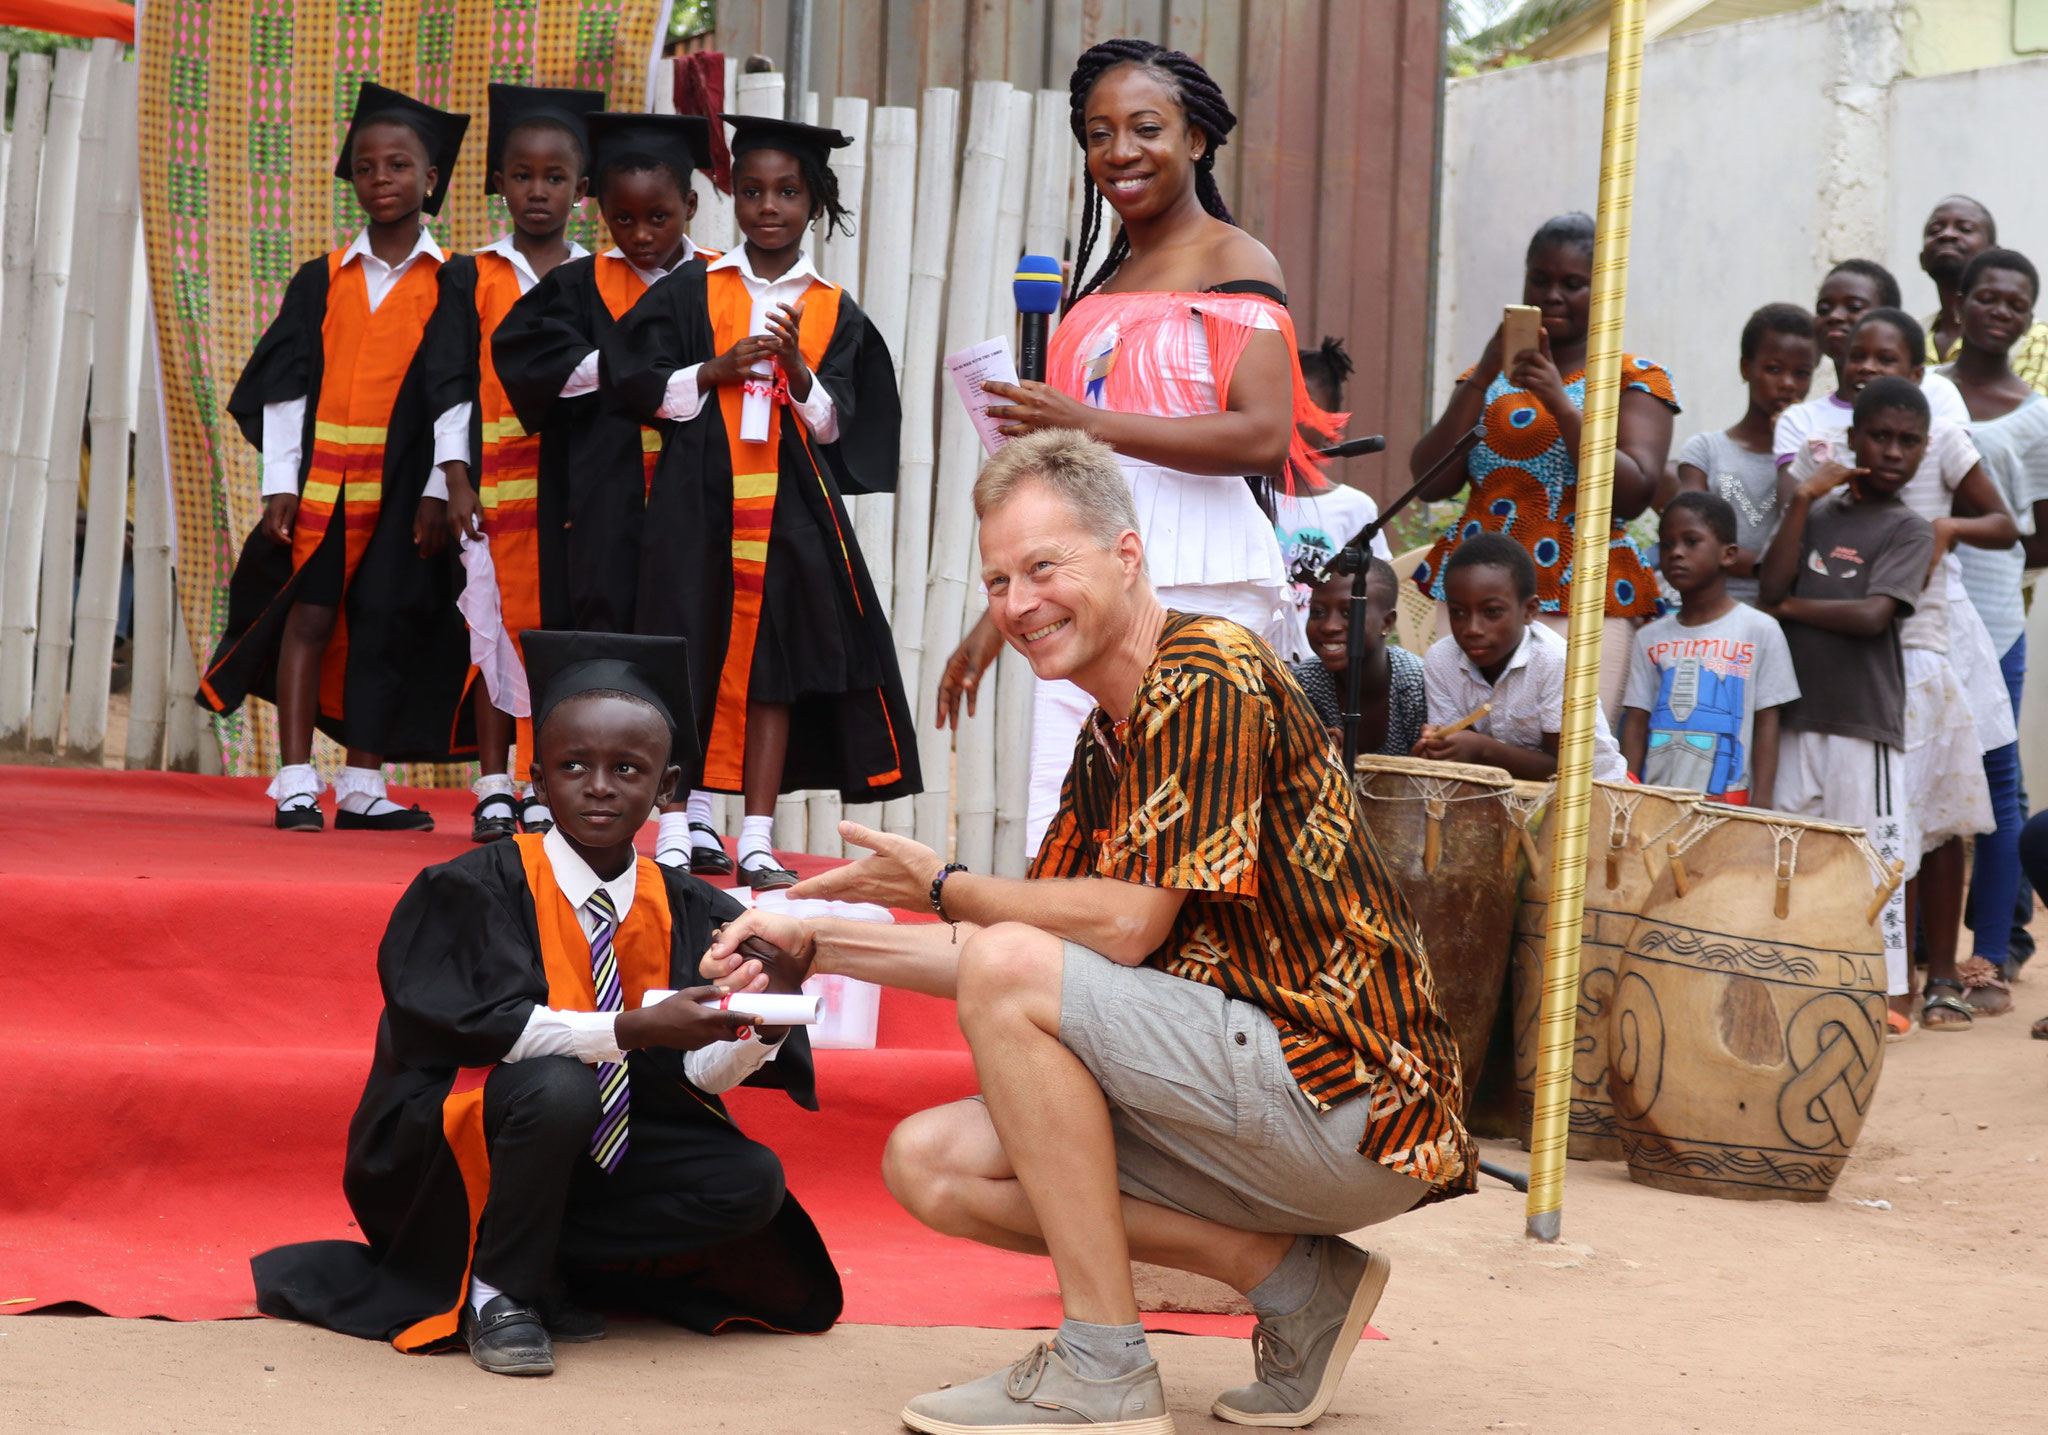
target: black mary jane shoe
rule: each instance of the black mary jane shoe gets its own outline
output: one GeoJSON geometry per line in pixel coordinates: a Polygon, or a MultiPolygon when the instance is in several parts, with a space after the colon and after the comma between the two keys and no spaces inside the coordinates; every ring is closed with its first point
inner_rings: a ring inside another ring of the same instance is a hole
{"type": "Polygon", "coordinates": [[[800,879],[795,872],[777,865],[771,860],[764,860],[762,865],[754,866],[743,863],[739,864],[737,876],[739,882],[758,892],[784,889],[794,886],[800,879]]]}
{"type": "Polygon", "coordinates": [[[472,842],[480,844],[515,836],[518,829],[517,804],[509,794],[494,794],[480,800],[473,811],[472,842]]]}
{"type": "Polygon", "coordinates": [[[729,876],[735,871],[734,861],[724,848],[715,830],[707,823],[691,822],[688,827],[692,837],[689,866],[692,874],[700,877],[729,876]],[[694,840],[698,833],[709,839],[709,846],[694,840]]]}
{"type": "Polygon", "coordinates": [[[380,814],[358,814],[345,809],[337,809],[336,826],[338,830],[387,831],[394,832],[431,832],[435,825],[433,815],[417,806],[380,814]]]}
{"type": "Polygon", "coordinates": [[[564,1299],[551,1304],[543,1309],[542,1316],[548,1334],[555,1343],[588,1343],[603,1340],[608,1332],[603,1314],[577,1305],[564,1299]]]}
{"type": "Polygon", "coordinates": [[[543,1376],[552,1374],[555,1368],[553,1342],[539,1312],[514,1300],[511,1296],[500,1294],[487,1302],[480,1313],[466,1299],[461,1310],[460,1333],[476,1365],[491,1373],[516,1376],[543,1376]]]}
{"type": "Polygon", "coordinates": [[[295,806],[284,805],[299,800],[295,798],[288,798],[275,809],[275,825],[278,830],[287,831],[319,832],[324,830],[325,818],[316,798],[307,798],[303,805],[295,806]]]}
{"type": "Polygon", "coordinates": [[[518,798],[516,808],[516,819],[519,831],[532,835],[543,835],[552,829],[555,825],[550,816],[530,817],[528,813],[537,810],[543,813],[547,811],[545,804],[535,795],[529,794],[518,798]]]}

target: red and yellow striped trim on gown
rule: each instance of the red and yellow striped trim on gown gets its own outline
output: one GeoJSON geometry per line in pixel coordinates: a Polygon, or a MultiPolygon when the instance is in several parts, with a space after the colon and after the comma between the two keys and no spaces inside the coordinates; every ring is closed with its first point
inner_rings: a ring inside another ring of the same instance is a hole
{"type": "MultiPolygon", "coordinates": [[[[540,594],[538,512],[540,437],[524,431],[496,372],[492,347],[494,331],[522,294],[517,267],[502,255],[480,252],[474,256],[477,269],[476,296],[480,337],[479,414],[482,440],[475,480],[499,596],[503,627],[524,665],[522,632],[542,627],[540,594]]],[[[518,751],[530,760],[535,754],[530,717],[517,719],[518,751]]]]}
{"type": "MultiPolygon", "coordinates": [[[[460,1069],[443,1104],[443,1132],[456,1159],[467,1197],[469,1247],[454,1305],[403,1330],[392,1341],[399,1351],[420,1352],[458,1335],[461,1306],[466,1299],[477,1228],[489,1190],[490,1164],[483,1123],[484,1087],[493,1066],[460,1069]]],[[[589,947],[573,907],[557,883],[540,835],[515,836],[535,910],[550,1008],[593,1012],[596,1008],[589,947]]],[[[613,950],[618,967],[623,1010],[638,1010],[646,991],[669,985],[673,922],[663,879],[651,858],[637,858],[635,896],[614,937],[613,950]]]]}
{"type": "MultiPolygon", "coordinates": [[[[706,750],[703,786],[714,791],[740,791],[743,785],[749,684],[762,607],[769,543],[779,479],[779,446],[787,396],[779,386],[766,441],[752,444],[741,439],[742,386],[722,384],[717,392],[729,446],[733,479],[732,552],[733,596],[730,628],[706,750]]],[[[753,300],[737,269],[719,269],[706,274],[707,302],[716,352],[723,353],[751,332],[753,300]]],[[[837,324],[840,290],[814,280],[800,302],[805,306],[799,324],[799,348],[815,376],[837,324]]]]}
{"type": "MultiPolygon", "coordinates": [[[[345,250],[328,255],[329,293],[322,328],[323,362],[311,460],[302,491],[293,536],[293,572],[297,573],[318,549],[339,515],[344,531],[344,593],[366,551],[381,510],[388,425],[402,384],[437,301],[439,261],[425,254],[415,260],[372,312],[362,265],[344,265],[345,250]]],[[[348,650],[346,609],[343,605],[321,662],[320,705],[323,715],[340,720],[348,650]]]]}
{"type": "MultiPolygon", "coordinates": [[[[599,254],[594,261],[594,275],[597,289],[614,321],[622,319],[649,287],[629,262],[609,254],[599,254]]],[[[641,426],[641,447],[643,478],[643,499],[651,489],[652,481],[661,453],[662,439],[659,431],[647,426],[641,426]]],[[[715,258],[711,251],[698,251],[697,257],[715,258]]]]}

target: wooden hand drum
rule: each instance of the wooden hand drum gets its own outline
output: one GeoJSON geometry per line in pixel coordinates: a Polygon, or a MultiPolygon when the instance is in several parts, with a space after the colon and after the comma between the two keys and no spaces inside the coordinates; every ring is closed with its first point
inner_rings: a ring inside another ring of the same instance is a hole
{"type": "Polygon", "coordinates": [[[1515,783],[1505,771],[1491,767],[1390,756],[1360,755],[1356,773],[1363,817],[1389,870],[1407,900],[1425,944],[1437,1000],[1457,1039],[1466,1107],[1478,1087],[1488,1043],[1505,989],[1516,894],[1513,872],[1523,850],[1508,807],[1515,783]]]}
{"type": "Polygon", "coordinates": [[[1613,1110],[1632,1179],[1662,1189],[1743,1199],[1824,1200],[1863,1125],[1881,1070],[1886,1024],[1886,973],[1878,917],[1900,874],[1881,859],[1860,829],[1742,808],[1703,803],[1665,845],[1668,857],[1619,964],[1609,1056],[1613,1110]]]}
{"type": "MultiPolygon", "coordinates": [[[[1577,1021],[1571,1083],[1568,1154],[1573,1159],[1622,1159],[1608,1092],[1608,1018],[1619,959],[1662,863],[1661,842],[1704,797],[1697,791],[1596,780],[1592,788],[1584,896],[1577,1021]]],[[[1521,890],[1515,925],[1512,971],[1516,1128],[1526,1148],[1532,1119],[1555,822],[1546,802],[1521,890]]]]}

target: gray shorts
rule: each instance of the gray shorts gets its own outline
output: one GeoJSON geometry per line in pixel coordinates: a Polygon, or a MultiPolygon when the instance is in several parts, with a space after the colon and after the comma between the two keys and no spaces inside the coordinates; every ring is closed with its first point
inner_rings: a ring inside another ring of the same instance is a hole
{"type": "Polygon", "coordinates": [[[1124,966],[1069,941],[1064,945],[1060,1041],[1081,1059],[1109,1099],[1122,1192],[1236,1229],[1293,1234],[1341,1234],[1381,1222],[1412,1208],[1430,1189],[1427,1183],[1389,1170],[1359,1153],[1369,1102],[1360,1097],[1321,1113],[1302,1093],[1286,1065],[1276,1027],[1262,1008],[1154,968],[1124,966]]]}

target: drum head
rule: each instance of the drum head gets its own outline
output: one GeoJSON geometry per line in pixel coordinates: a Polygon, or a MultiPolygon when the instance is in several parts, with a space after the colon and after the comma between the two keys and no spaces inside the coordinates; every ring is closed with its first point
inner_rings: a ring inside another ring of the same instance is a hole
{"type": "Polygon", "coordinates": [[[1356,775],[1361,782],[1379,774],[1430,778],[1439,781],[1460,782],[1511,790],[1515,780],[1503,769],[1490,766],[1375,754],[1361,754],[1356,761],[1356,775]]]}

